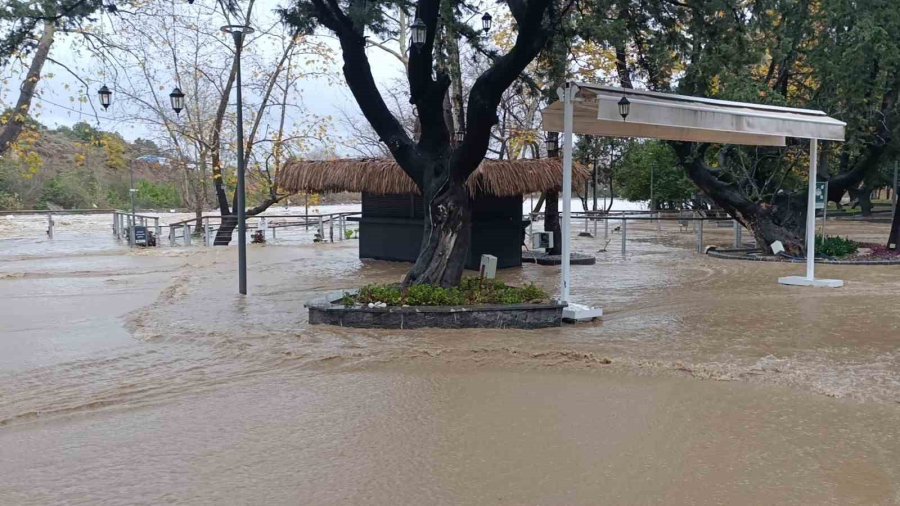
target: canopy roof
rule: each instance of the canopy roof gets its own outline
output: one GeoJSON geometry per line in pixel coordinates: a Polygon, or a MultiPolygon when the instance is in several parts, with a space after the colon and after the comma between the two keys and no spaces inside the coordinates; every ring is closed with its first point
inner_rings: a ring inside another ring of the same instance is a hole
{"type": "MultiPolygon", "coordinates": [[[[786,137],[842,141],[845,137],[845,123],[830,117],[820,111],[735,102],[581,83],[577,83],[578,91],[574,108],[574,122],[573,133],[617,137],[652,138],[670,140],[732,144],[784,146],[786,137]],[[630,112],[624,122],[619,114],[618,102],[624,95],[630,102],[630,112]]],[[[543,127],[545,131],[563,132],[563,102],[558,100],[543,110],[543,127]]]]}
{"type": "MultiPolygon", "coordinates": [[[[279,189],[290,192],[362,192],[378,194],[421,194],[415,184],[392,158],[368,158],[363,159],[309,160],[291,159],[279,173],[279,189]]],[[[473,196],[478,193],[501,197],[560,189],[562,181],[562,161],[558,158],[501,160],[484,160],[467,181],[468,192],[473,196]]],[[[573,182],[582,185],[591,178],[590,170],[577,164],[573,169],[573,182]]]]}

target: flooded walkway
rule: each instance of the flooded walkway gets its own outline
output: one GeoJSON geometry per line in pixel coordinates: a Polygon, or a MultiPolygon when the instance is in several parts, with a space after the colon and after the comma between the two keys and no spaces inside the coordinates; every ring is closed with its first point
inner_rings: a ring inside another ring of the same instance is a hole
{"type": "MultiPolygon", "coordinates": [[[[539,331],[360,330],[309,326],[301,304],[312,297],[363,283],[399,280],[406,266],[357,260],[355,243],[250,247],[249,297],[236,296],[235,249],[170,249],[15,256],[0,264],[0,502],[20,504],[126,502],[369,504],[479,504],[716,503],[890,504],[900,500],[900,309],[900,267],[821,266],[821,275],[846,280],[842,290],[815,290],[778,286],[777,277],[801,272],[803,266],[718,260],[692,253],[693,234],[629,223],[628,255],[623,258],[614,241],[593,266],[573,267],[573,299],[604,307],[604,322],[539,331]]],[[[510,282],[533,281],[554,290],[559,268],[530,266],[501,273],[510,282]]],[[[856,238],[882,240],[884,225],[852,224],[856,238]]],[[[592,253],[606,245],[603,239],[577,238],[575,250],[592,253]]],[[[730,230],[710,230],[706,242],[729,244],[730,230]]]]}

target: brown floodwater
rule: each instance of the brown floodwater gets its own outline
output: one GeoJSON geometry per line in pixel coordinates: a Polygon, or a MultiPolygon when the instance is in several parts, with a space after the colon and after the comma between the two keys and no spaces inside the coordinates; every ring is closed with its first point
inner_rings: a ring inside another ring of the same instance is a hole
{"type": "MultiPolygon", "coordinates": [[[[718,260],[692,253],[694,234],[629,223],[628,255],[621,256],[616,233],[603,253],[604,239],[576,238],[575,250],[597,253],[597,265],[573,267],[573,299],[605,308],[603,322],[543,330],[361,330],[308,325],[302,304],[310,298],[367,283],[399,280],[405,265],[357,260],[355,243],[250,247],[250,296],[236,296],[235,249],[162,249],[14,257],[0,264],[0,504],[119,503],[485,504],[703,503],[888,504],[900,503],[900,266],[819,266],[818,275],[845,279],[846,287],[832,291],[778,286],[778,276],[803,273],[803,265],[718,260]]],[[[529,265],[500,275],[510,282],[532,281],[554,291],[560,269],[529,265]]],[[[830,231],[881,242],[886,224],[829,223],[830,231]]],[[[707,229],[706,242],[728,244],[731,231],[707,229]]]]}

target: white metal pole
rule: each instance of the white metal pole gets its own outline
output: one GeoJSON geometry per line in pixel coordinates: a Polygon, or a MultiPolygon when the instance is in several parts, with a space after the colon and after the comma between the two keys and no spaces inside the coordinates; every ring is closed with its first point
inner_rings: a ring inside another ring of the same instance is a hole
{"type": "Polygon", "coordinates": [[[573,131],[574,95],[576,88],[573,84],[567,82],[562,90],[564,110],[563,155],[563,179],[562,183],[563,197],[563,217],[561,225],[562,238],[561,257],[561,289],[560,301],[564,303],[568,302],[570,290],[570,254],[571,244],[570,229],[572,185],[573,131]]]}
{"type": "Polygon", "coordinates": [[[810,167],[809,172],[808,195],[806,229],[806,278],[811,281],[815,279],[815,239],[816,219],[815,214],[816,194],[817,160],[818,154],[817,139],[810,139],[810,167]]]}

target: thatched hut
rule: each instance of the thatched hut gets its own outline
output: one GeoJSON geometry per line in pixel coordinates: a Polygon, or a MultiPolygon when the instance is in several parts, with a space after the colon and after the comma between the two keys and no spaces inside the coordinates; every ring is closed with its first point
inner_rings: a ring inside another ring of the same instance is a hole
{"type": "MultiPolygon", "coordinates": [[[[370,159],[304,160],[290,160],[279,174],[279,189],[290,192],[357,192],[362,194],[362,217],[360,221],[360,257],[398,261],[414,261],[418,255],[422,239],[424,214],[421,193],[415,184],[393,159],[371,158],[370,159]]],[[[530,160],[484,160],[467,182],[473,208],[472,238],[467,267],[476,269],[483,253],[497,256],[499,268],[521,266],[521,247],[524,239],[523,194],[561,189],[563,163],[557,158],[530,160]]],[[[573,184],[583,186],[590,178],[590,171],[577,165],[573,171],[573,184]]]]}

